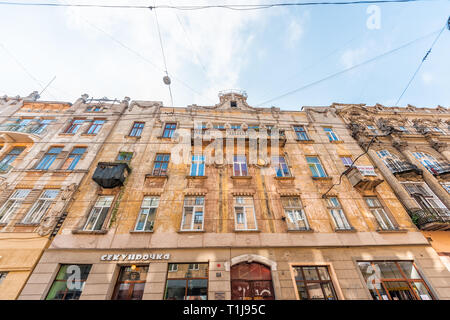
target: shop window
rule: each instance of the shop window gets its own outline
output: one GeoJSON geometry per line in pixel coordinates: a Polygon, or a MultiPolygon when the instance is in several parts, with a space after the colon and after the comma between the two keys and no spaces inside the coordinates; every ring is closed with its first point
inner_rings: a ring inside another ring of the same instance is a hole
{"type": "Polygon", "coordinates": [[[310,169],[313,177],[327,177],[327,175],[320,161],[317,157],[306,157],[307,162],[310,169]]]}
{"type": "Polygon", "coordinates": [[[234,197],[235,226],[235,230],[257,230],[256,216],[255,215],[253,199],[252,197],[234,197]]]}
{"type": "Polygon", "coordinates": [[[376,197],[365,197],[365,200],[371,212],[375,217],[381,229],[386,230],[393,230],[397,229],[392,220],[387,213],[380,202],[376,197]]]}
{"type": "Polygon", "coordinates": [[[76,166],[82,157],[86,150],[86,148],[84,147],[75,147],[71,152],[63,164],[61,168],[61,169],[66,170],[74,170],[76,166]]]}
{"type": "Polygon", "coordinates": [[[295,126],[294,129],[295,132],[297,137],[297,141],[298,140],[306,141],[310,139],[309,138],[307,134],[306,129],[305,130],[304,126],[295,126]]]}
{"type": "Polygon", "coordinates": [[[23,202],[26,197],[27,197],[31,190],[29,189],[18,189],[13,192],[13,193],[9,198],[2,206],[0,209],[0,223],[7,223],[15,212],[19,209],[23,202]]]}
{"type": "Polygon", "coordinates": [[[157,154],[155,158],[155,160],[152,174],[155,176],[166,176],[170,157],[170,154],[157,154]]]}
{"type": "Polygon", "coordinates": [[[294,273],[299,299],[304,300],[337,300],[337,296],[327,266],[293,266],[294,273]]]}
{"type": "Polygon", "coordinates": [[[176,123],[166,123],[164,129],[163,134],[163,138],[171,138],[176,129],[176,123]]]}
{"type": "Polygon", "coordinates": [[[37,165],[35,169],[40,170],[48,170],[49,168],[56,159],[63,149],[63,147],[53,147],[49,149],[47,153],[45,153],[43,157],[37,165]]]}
{"type": "Polygon", "coordinates": [[[159,197],[152,197],[148,196],[143,199],[140,210],[138,219],[135,227],[135,231],[153,231],[154,224],[156,212],[159,204],[159,197]]]}
{"type": "Polygon", "coordinates": [[[271,271],[270,267],[255,262],[247,263],[249,262],[244,262],[232,266],[230,271],[231,283],[231,300],[274,300],[274,293],[272,281],[271,271]]]}
{"type": "Polygon", "coordinates": [[[341,205],[339,201],[336,197],[331,197],[326,199],[328,209],[335,225],[336,230],[351,230],[352,228],[349,223],[342,209],[341,205]]]}
{"type": "Polygon", "coordinates": [[[142,122],[134,122],[134,123],[130,132],[129,136],[132,137],[140,137],[142,133],[144,127],[144,123],[142,122]]]}
{"type": "Polygon", "coordinates": [[[0,171],[8,171],[12,162],[25,150],[25,147],[14,147],[6,154],[0,162],[0,171]]]}
{"type": "Polygon", "coordinates": [[[166,286],[164,294],[164,300],[207,300],[208,288],[208,263],[198,263],[198,269],[194,270],[189,268],[193,264],[182,263],[184,264],[177,264],[176,269],[169,264],[169,270],[176,270],[175,271],[168,272],[166,286]]]}
{"type": "Polygon", "coordinates": [[[34,224],[39,223],[41,219],[45,214],[59,193],[59,190],[55,189],[48,189],[43,191],[37,201],[33,205],[26,215],[22,221],[22,223],[29,224],[34,224]]]}
{"type": "Polygon", "coordinates": [[[199,231],[203,230],[204,218],[204,197],[185,197],[184,202],[183,215],[181,225],[181,231],[199,231]]]}
{"type": "Polygon", "coordinates": [[[109,210],[112,204],[114,197],[112,196],[100,196],[96,202],[90,213],[85,225],[83,229],[84,230],[88,231],[101,230],[109,210]]]}
{"type": "Polygon", "coordinates": [[[144,292],[145,283],[148,270],[148,266],[139,266],[134,265],[130,266],[123,266],[120,268],[119,277],[111,300],[141,300],[144,292]]]}
{"type": "Polygon", "coordinates": [[[282,197],[281,199],[288,228],[288,230],[309,230],[309,225],[304,211],[300,199],[297,197],[282,197]]]}
{"type": "Polygon", "coordinates": [[[284,157],[283,156],[280,156],[276,157],[272,157],[272,165],[274,168],[276,172],[276,176],[279,177],[291,177],[291,174],[288,166],[284,157]]]}
{"type": "Polygon", "coordinates": [[[358,265],[371,295],[374,300],[433,300],[435,299],[428,286],[420,274],[415,265],[412,261],[359,261],[358,265]]]}
{"type": "Polygon", "coordinates": [[[236,155],[234,156],[233,171],[233,175],[236,176],[247,176],[248,174],[247,166],[246,157],[245,155],[236,155]]]}
{"type": "Polygon", "coordinates": [[[190,172],[190,176],[204,176],[205,174],[205,156],[203,155],[193,155],[192,158],[191,168],[190,172]]]}
{"type": "Polygon", "coordinates": [[[78,300],[80,297],[84,288],[85,282],[88,276],[91,269],[92,265],[70,265],[66,264],[61,266],[53,283],[47,295],[46,300],[78,300]]]}

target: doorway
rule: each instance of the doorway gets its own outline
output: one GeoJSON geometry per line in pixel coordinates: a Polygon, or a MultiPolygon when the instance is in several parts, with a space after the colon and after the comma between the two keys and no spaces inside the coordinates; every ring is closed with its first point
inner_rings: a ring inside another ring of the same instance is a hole
{"type": "Polygon", "coordinates": [[[231,300],[274,300],[274,292],[272,282],[271,269],[263,264],[252,262],[253,263],[242,262],[231,267],[231,300]]]}

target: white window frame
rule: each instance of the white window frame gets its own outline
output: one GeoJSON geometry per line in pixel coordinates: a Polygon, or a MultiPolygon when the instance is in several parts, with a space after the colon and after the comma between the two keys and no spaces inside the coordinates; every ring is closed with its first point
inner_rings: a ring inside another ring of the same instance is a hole
{"type": "Polygon", "coordinates": [[[340,141],[339,137],[338,136],[334,131],[333,128],[329,127],[323,127],[324,131],[326,134],[330,142],[335,141],[340,141]]]}
{"type": "Polygon", "coordinates": [[[396,230],[397,228],[392,219],[387,213],[383,205],[377,197],[365,197],[365,201],[370,211],[374,216],[376,219],[381,229],[386,230],[396,230]],[[379,205],[375,207],[371,207],[368,202],[369,199],[375,199],[378,203],[379,205]],[[382,218],[384,217],[385,219],[382,218]]]}
{"type": "Polygon", "coordinates": [[[145,196],[142,201],[138,217],[136,222],[134,231],[149,232],[153,231],[154,225],[157,209],[159,205],[159,197],[151,196],[145,196]],[[140,221],[142,216],[144,216],[144,223],[142,229],[138,229],[138,226],[140,221]],[[149,222],[149,217],[153,215],[153,220],[149,222]],[[147,224],[150,223],[150,227],[148,229],[147,224]]]}
{"type": "Polygon", "coordinates": [[[312,169],[311,171],[311,166],[315,166],[314,167],[318,174],[319,172],[319,176],[315,176],[317,177],[315,178],[323,178],[328,177],[327,173],[324,168],[318,156],[308,156],[307,158],[306,156],[307,163],[313,177],[314,177],[312,169]],[[308,159],[313,159],[313,158],[317,160],[317,162],[309,162],[308,159]],[[324,174],[325,175],[320,175],[320,173],[322,170],[324,174]],[[320,165],[321,170],[319,170],[318,167],[319,169],[318,165],[320,165]]]}
{"type": "Polygon", "coordinates": [[[177,272],[178,270],[178,264],[176,263],[169,263],[168,268],[168,272],[177,272]]]}
{"type": "Polygon", "coordinates": [[[235,225],[235,230],[241,231],[242,230],[246,231],[253,230],[258,230],[257,222],[256,217],[254,206],[254,201],[253,197],[245,196],[235,196],[233,200],[234,202],[233,209],[234,207],[235,225]],[[252,230],[248,226],[248,218],[246,213],[249,211],[245,209],[251,209],[255,226],[252,230]],[[238,223],[238,221],[237,208],[242,208],[242,211],[243,223],[238,223]],[[249,204],[245,204],[245,200],[241,201],[240,199],[251,199],[251,205],[249,204]],[[237,229],[238,225],[242,225],[243,224],[245,226],[241,229],[237,229]]]}
{"type": "Polygon", "coordinates": [[[233,175],[236,176],[248,176],[249,174],[248,170],[247,161],[246,155],[234,155],[233,160],[233,175]],[[240,171],[236,172],[235,167],[236,163],[238,166],[239,170],[240,171]],[[245,167],[246,175],[243,174],[243,172],[242,168],[245,167]],[[235,174],[238,173],[240,174],[235,174]]]}
{"type": "Polygon", "coordinates": [[[336,230],[351,230],[353,229],[348,220],[342,208],[342,206],[338,198],[336,197],[328,197],[330,198],[326,198],[327,207],[330,214],[333,220],[336,230]],[[336,200],[334,203],[332,199],[336,200]]]}
{"type": "Polygon", "coordinates": [[[197,271],[199,270],[199,264],[197,263],[190,263],[188,266],[188,270],[197,271]],[[191,267],[192,265],[192,269],[191,267]]]}
{"type": "Polygon", "coordinates": [[[13,193],[8,199],[2,206],[0,209],[0,223],[5,223],[9,222],[10,219],[13,214],[19,209],[23,202],[29,194],[31,191],[31,189],[16,189],[13,193]]]}
{"type": "Polygon", "coordinates": [[[58,196],[60,191],[57,189],[45,189],[27,213],[23,219],[21,223],[28,224],[34,224],[39,223],[42,218],[47,212],[54,201],[58,196]]]}
{"type": "Polygon", "coordinates": [[[114,200],[114,196],[99,196],[96,201],[94,205],[91,209],[88,217],[84,225],[83,230],[88,231],[92,231],[101,230],[102,227],[105,222],[106,219],[109,211],[112,205],[114,200]],[[100,224],[100,229],[95,229],[95,227],[98,223],[99,219],[106,208],[107,208],[106,212],[104,213],[105,217],[101,225],[100,224]],[[93,216],[95,216],[95,219],[91,229],[87,229],[88,224],[89,226],[90,221],[93,216]],[[109,206],[104,205],[104,204],[108,204],[107,201],[109,202],[109,206]],[[105,200],[107,199],[111,199],[109,200],[105,200]],[[98,210],[95,209],[100,209],[98,210]]]}
{"type": "Polygon", "coordinates": [[[340,156],[341,161],[345,167],[349,167],[353,164],[353,160],[351,156],[340,156]],[[350,162],[347,161],[349,158],[350,162]],[[346,161],[343,160],[345,159],[346,161]]]}
{"type": "Polygon", "coordinates": [[[205,156],[203,155],[192,155],[191,160],[190,176],[205,176],[206,167],[205,160],[205,156]],[[201,171],[200,168],[202,168],[202,172],[199,171],[201,171]],[[194,169],[195,167],[195,171],[194,169]]]}
{"type": "Polygon", "coordinates": [[[203,196],[186,196],[184,200],[183,209],[183,214],[180,229],[182,231],[203,231],[204,227],[205,212],[204,208],[205,200],[203,196]],[[184,228],[185,226],[186,214],[186,208],[192,208],[192,212],[190,224],[189,228],[184,228]],[[197,212],[201,212],[201,228],[194,229],[195,225],[196,215],[197,212]],[[201,199],[201,204],[197,204],[197,199],[201,199]],[[193,204],[189,204],[189,200],[193,200],[193,204]]]}
{"type": "Polygon", "coordinates": [[[288,177],[292,177],[292,175],[288,164],[285,157],[283,156],[276,156],[278,157],[272,156],[272,167],[274,168],[276,177],[288,177]],[[285,172],[283,167],[285,167],[287,169],[287,173],[285,172]],[[281,175],[279,176],[277,172],[281,172],[281,175]]]}
{"type": "Polygon", "coordinates": [[[308,220],[304,211],[303,206],[299,197],[282,197],[282,205],[286,219],[286,221],[290,221],[290,225],[295,226],[295,228],[290,227],[289,223],[287,223],[288,230],[311,230],[309,225],[308,220]],[[287,200],[289,203],[291,199],[296,199],[298,202],[298,206],[289,204],[285,205],[287,200]],[[303,221],[305,226],[299,226],[299,221],[303,221]]]}

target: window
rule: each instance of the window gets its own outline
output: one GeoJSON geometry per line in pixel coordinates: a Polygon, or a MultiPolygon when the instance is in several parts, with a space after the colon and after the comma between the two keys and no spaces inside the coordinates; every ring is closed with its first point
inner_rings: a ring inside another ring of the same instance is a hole
{"type": "Polygon", "coordinates": [[[65,132],[66,133],[71,134],[75,134],[82,125],[84,122],[84,120],[80,119],[73,119],[70,124],[67,128],[65,132]]]}
{"type": "Polygon", "coordinates": [[[163,134],[163,138],[170,138],[172,137],[174,132],[176,128],[176,123],[166,123],[164,129],[163,134]]]}
{"type": "Polygon", "coordinates": [[[403,126],[399,126],[398,129],[404,133],[409,133],[409,132],[408,128],[407,130],[406,127],[403,126]]]}
{"type": "Polygon", "coordinates": [[[290,177],[291,175],[288,165],[287,165],[284,157],[280,156],[281,157],[272,157],[272,164],[274,168],[276,171],[276,176],[279,177],[290,177]]]}
{"type": "Polygon", "coordinates": [[[241,125],[239,124],[230,124],[230,128],[233,129],[241,129],[241,125]]]}
{"type": "Polygon", "coordinates": [[[39,134],[43,133],[45,129],[53,120],[47,119],[41,119],[38,124],[33,131],[34,134],[39,134]]]}
{"type": "Polygon", "coordinates": [[[0,171],[6,171],[10,168],[10,164],[25,150],[25,147],[14,147],[8,154],[4,156],[2,160],[0,162],[0,171]]]}
{"type": "Polygon", "coordinates": [[[105,122],[105,120],[94,120],[88,129],[86,133],[89,134],[95,135],[96,134],[99,132],[105,122]]]}
{"type": "Polygon", "coordinates": [[[300,200],[298,197],[282,197],[281,199],[287,223],[288,230],[309,230],[309,225],[300,200]]]}
{"type": "Polygon", "coordinates": [[[337,296],[327,266],[293,266],[298,295],[301,300],[337,300],[337,296]]]}
{"type": "Polygon", "coordinates": [[[365,280],[371,295],[374,300],[433,300],[435,299],[416,267],[412,261],[359,261],[358,266],[365,280]]]}
{"type": "Polygon", "coordinates": [[[450,184],[448,183],[441,183],[442,187],[449,193],[450,193],[450,184]]]}
{"type": "Polygon", "coordinates": [[[48,170],[49,168],[62,150],[64,148],[60,147],[51,147],[41,160],[36,167],[36,169],[41,170],[48,170]]]}
{"type": "Polygon", "coordinates": [[[257,230],[257,226],[254,208],[253,199],[252,197],[239,197],[234,198],[235,225],[235,230],[257,230]]]}
{"type": "Polygon", "coordinates": [[[131,161],[131,160],[133,156],[133,152],[119,152],[118,156],[117,157],[117,161],[131,161]]]}
{"type": "Polygon", "coordinates": [[[82,157],[86,150],[86,148],[84,147],[77,147],[72,150],[72,151],[68,156],[61,168],[61,169],[66,170],[74,170],[77,164],[82,157]]]}
{"type": "Polygon", "coordinates": [[[438,161],[432,156],[428,154],[421,152],[413,152],[414,157],[420,161],[422,165],[426,167],[427,170],[433,174],[437,174],[441,172],[442,172],[443,169],[438,161]]]}
{"type": "Polygon", "coordinates": [[[34,204],[23,219],[22,223],[30,224],[39,223],[41,219],[45,214],[59,193],[59,190],[55,189],[47,189],[42,192],[38,200],[34,204]]]}
{"type": "Polygon", "coordinates": [[[235,101],[230,101],[230,104],[231,108],[237,108],[237,102],[235,101]]]}
{"type": "Polygon", "coordinates": [[[252,129],[258,131],[259,129],[259,125],[255,124],[249,124],[248,127],[248,129],[252,129]]]}
{"type": "Polygon", "coordinates": [[[327,207],[333,219],[335,226],[336,230],[351,230],[352,228],[349,223],[342,209],[341,205],[339,201],[336,197],[326,198],[327,206],[327,207]]]}
{"type": "Polygon", "coordinates": [[[309,138],[307,134],[306,129],[305,130],[304,126],[296,126],[295,125],[294,130],[297,136],[297,140],[301,140],[306,141],[304,140],[309,140],[309,138]]]}
{"type": "Polygon", "coordinates": [[[320,161],[317,157],[306,157],[308,165],[311,171],[313,177],[327,177],[326,173],[320,161]]]}
{"type": "Polygon", "coordinates": [[[446,207],[440,200],[429,188],[425,183],[403,183],[408,193],[412,196],[419,206],[421,208],[432,215],[440,216],[441,214],[445,216],[449,215],[446,207]]]}
{"type": "Polygon", "coordinates": [[[168,272],[166,286],[164,294],[164,300],[207,300],[208,290],[208,263],[199,263],[197,270],[188,269],[191,264],[177,264],[176,269],[169,264],[169,270],[176,270],[175,271],[168,272]]]}
{"type": "Polygon", "coordinates": [[[205,156],[201,155],[193,155],[192,158],[191,168],[190,172],[190,176],[204,176],[205,174],[205,156]]]}
{"type": "Polygon", "coordinates": [[[157,176],[163,176],[167,175],[167,171],[170,157],[170,154],[157,154],[155,159],[153,171],[152,175],[157,176]]]}
{"type": "Polygon", "coordinates": [[[248,174],[247,167],[246,156],[244,155],[235,155],[234,158],[234,163],[233,168],[234,168],[233,172],[234,176],[247,176],[248,174]]]}
{"type": "Polygon", "coordinates": [[[339,141],[339,139],[335,133],[334,132],[332,128],[329,128],[325,127],[324,130],[330,142],[335,141],[339,141]]]}
{"type": "Polygon", "coordinates": [[[433,131],[434,131],[440,134],[444,134],[444,132],[441,128],[437,127],[433,127],[433,131]]]}
{"type": "Polygon", "coordinates": [[[370,210],[375,217],[380,227],[384,230],[393,230],[397,229],[386,212],[385,211],[379,200],[375,197],[365,197],[365,200],[370,210]]]}
{"type": "Polygon", "coordinates": [[[178,270],[178,264],[169,264],[168,269],[169,272],[177,272],[178,270]]]}
{"type": "Polygon", "coordinates": [[[88,276],[91,269],[92,265],[73,265],[63,264],[60,268],[54,281],[47,295],[46,300],[78,300],[80,297],[84,288],[85,282],[88,276]]]}
{"type": "Polygon", "coordinates": [[[377,135],[378,133],[378,131],[376,127],[371,125],[368,125],[367,128],[371,133],[377,135]]]}
{"type": "Polygon", "coordinates": [[[141,300],[144,292],[145,283],[148,270],[148,266],[139,266],[133,265],[131,266],[122,266],[120,269],[119,277],[117,281],[113,295],[111,300],[141,300]]]}
{"type": "Polygon", "coordinates": [[[214,123],[213,126],[214,129],[224,130],[225,129],[225,125],[222,123],[214,123]]]}
{"type": "Polygon", "coordinates": [[[4,280],[6,277],[8,273],[9,272],[2,272],[4,271],[0,272],[0,286],[1,284],[4,280]]]}
{"type": "Polygon", "coordinates": [[[102,108],[101,106],[91,106],[87,107],[86,111],[89,112],[99,112],[103,109],[102,108]]]}
{"type": "Polygon", "coordinates": [[[138,219],[135,227],[135,231],[153,231],[155,217],[156,213],[159,203],[159,197],[152,197],[148,196],[143,199],[140,210],[138,219]]]}
{"type": "Polygon", "coordinates": [[[129,135],[129,136],[134,137],[140,137],[142,133],[144,127],[144,123],[142,122],[134,122],[133,126],[129,135]]]}
{"type": "Polygon", "coordinates": [[[353,161],[351,157],[343,156],[345,157],[340,157],[342,162],[345,165],[343,166],[350,167],[353,163],[353,161]]]}
{"type": "Polygon", "coordinates": [[[101,230],[105,220],[108,212],[110,208],[114,197],[112,196],[100,196],[91,211],[89,216],[83,229],[87,231],[101,230]]]}
{"type": "Polygon", "coordinates": [[[183,214],[181,225],[181,231],[198,231],[203,230],[204,214],[204,197],[185,197],[184,201],[183,214]]]}
{"type": "Polygon", "coordinates": [[[189,264],[188,269],[189,270],[199,270],[199,264],[197,263],[195,264],[189,264]]]}
{"type": "Polygon", "coordinates": [[[18,189],[13,192],[13,193],[5,203],[4,203],[0,209],[0,223],[7,223],[11,217],[20,207],[25,198],[27,197],[31,190],[29,189],[18,189]]]}

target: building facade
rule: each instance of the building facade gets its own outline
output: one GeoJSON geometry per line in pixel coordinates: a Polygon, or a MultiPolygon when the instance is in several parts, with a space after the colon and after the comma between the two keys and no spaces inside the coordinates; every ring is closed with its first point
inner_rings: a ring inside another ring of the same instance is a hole
{"type": "Polygon", "coordinates": [[[90,99],[85,95],[74,103],[47,101],[37,101],[39,95],[35,92],[28,97],[2,98],[2,121],[0,125],[0,252],[0,299],[16,299],[22,290],[43,253],[65,218],[67,208],[72,200],[74,193],[82,182],[117,119],[127,103],[110,103],[90,99]],[[91,105],[102,106],[96,111],[92,110],[91,105]]]}
{"type": "Polygon", "coordinates": [[[352,135],[364,149],[374,137],[375,138],[368,154],[373,162],[379,169],[417,226],[435,249],[446,266],[450,270],[450,168],[449,163],[450,149],[448,143],[450,139],[449,131],[450,117],[448,110],[439,106],[435,109],[427,108],[417,108],[410,105],[405,108],[393,108],[377,105],[372,107],[357,105],[336,105],[332,106],[349,127],[352,135]]]}
{"type": "Polygon", "coordinates": [[[213,106],[190,105],[184,108],[169,108],[156,101],[132,101],[118,117],[116,123],[87,167],[86,175],[66,209],[67,215],[61,227],[43,254],[18,299],[184,299],[188,300],[265,299],[450,299],[450,274],[427,239],[416,226],[380,167],[352,136],[336,107],[306,107],[301,111],[283,111],[277,108],[255,108],[248,105],[245,92],[219,93],[220,102],[213,106]],[[357,159],[357,168],[351,165],[357,159]]]}

